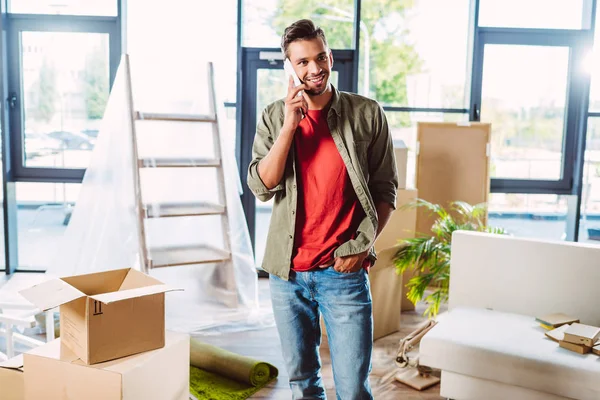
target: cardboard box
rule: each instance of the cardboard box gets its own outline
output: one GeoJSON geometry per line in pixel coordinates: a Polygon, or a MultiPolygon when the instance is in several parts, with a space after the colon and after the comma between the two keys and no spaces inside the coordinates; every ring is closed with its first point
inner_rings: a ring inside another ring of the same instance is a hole
{"type": "Polygon", "coordinates": [[[408,148],[402,140],[394,140],[394,152],[396,164],[398,175],[398,189],[405,189],[407,185],[407,172],[408,152],[408,148]]]}
{"type": "Polygon", "coordinates": [[[559,327],[545,332],[545,336],[557,342],[564,341],[564,334],[565,330],[570,326],[568,325],[562,325],[559,327]]]}
{"type": "Polygon", "coordinates": [[[399,331],[402,306],[402,302],[405,297],[405,291],[403,285],[403,275],[397,275],[393,260],[393,257],[397,250],[397,247],[384,250],[378,254],[378,259],[374,267],[370,271],[370,282],[372,299],[373,329],[373,341],[395,332],[399,331]]]}
{"type": "Polygon", "coordinates": [[[42,310],[47,310],[60,306],[60,322],[62,343],[80,358],[85,364],[93,364],[163,347],[165,342],[165,311],[164,292],[176,290],[149,276],[133,269],[121,269],[50,280],[20,292],[26,298],[42,310]]]}
{"type": "Polygon", "coordinates": [[[597,340],[600,336],[600,328],[583,324],[577,323],[573,323],[565,330],[564,335],[564,341],[575,344],[583,345],[590,348],[594,346],[597,340]]]}
{"type": "MultiPolygon", "coordinates": [[[[399,189],[397,192],[397,208],[393,213],[385,228],[378,237],[375,243],[375,249],[378,254],[387,249],[398,246],[399,240],[411,238],[415,237],[415,231],[417,215],[417,210],[413,208],[405,210],[399,210],[400,207],[416,200],[418,196],[418,190],[414,189],[399,189]]],[[[408,281],[413,277],[414,272],[408,269],[402,276],[402,298],[401,311],[411,311],[415,309],[414,305],[406,296],[408,291],[405,286],[408,281]]]]}
{"type": "MultiPolygon", "coordinates": [[[[491,124],[474,122],[464,123],[418,122],[417,127],[417,156],[415,172],[415,185],[419,192],[419,198],[447,207],[452,201],[464,201],[472,205],[489,202],[490,188],[490,164],[491,124]]],[[[426,235],[430,234],[432,225],[438,216],[422,207],[417,214],[416,232],[426,235]]],[[[483,222],[487,224],[487,212],[482,218],[483,222]]]]}
{"type": "Polygon", "coordinates": [[[581,354],[586,354],[591,352],[592,351],[592,347],[587,346],[579,344],[576,344],[562,340],[560,341],[559,342],[559,346],[568,350],[581,354]]]}
{"type": "Polygon", "coordinates": [[[24,400],[24,384],[23,361],[23,356],[19,355],[8,360],[0,363],[0,400],[24,400]]]}
{"type": "Polygon", "coordinates": [[[86,365],[71,351],[65,346],[61,346],[61,338],[32,350],[24,354],[25,378],[25,400],[51,399],[56,400],[76,399],[95,400],[141,400],[145,399],[176,400],[187,400],[189,396],[189,378],[190,344],[189,335],[171,332],[167,332],[165,343],[163,348],[95,365],[86,365]]]}
{"type": "Polygon", "coordinates": [[[580,321],[578,318],[569,316],[563,313],[554,313],[535,318],[540,324],[547,329],[551,329],[560,327],[565,325],[569,325],[573,323],[579,323],[580,321]]]}

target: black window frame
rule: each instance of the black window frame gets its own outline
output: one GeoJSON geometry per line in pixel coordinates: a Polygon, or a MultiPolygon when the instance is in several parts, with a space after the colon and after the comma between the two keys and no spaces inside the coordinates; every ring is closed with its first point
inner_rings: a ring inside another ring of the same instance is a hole
{"type": "Polygon", "coordinates": [[[9,96],[16,95],[16,107],[9,109],[10,117],[11,165],[13,172],[13,177],[16,181],[29,182],[81,183],[86,169],[78,168],[31,167],[25,165],[23,153],[24,145],[22,100],[23,96],[21,92],[22,69],[21,62],[21,32],[25,31],[46,32],[62,32],[101,33],[109,35],[109,87],[112,88],[121,55],[121,34],[120,17],[73,16],[55,15],[8,14],[7,23],[7,54],[9,62],[8,67],[8,91],[9,96]]]}

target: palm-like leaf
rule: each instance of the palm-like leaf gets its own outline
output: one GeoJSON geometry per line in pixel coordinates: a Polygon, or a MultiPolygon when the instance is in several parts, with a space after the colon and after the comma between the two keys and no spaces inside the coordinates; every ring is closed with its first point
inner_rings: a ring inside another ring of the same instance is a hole
{"type": "Polygon", "coordinates": [[[447,301],[449,285],[451,241],[453,232],[460,230],[478,231],[504,235],[505,231],[501,228],[486,226],[483,220],[487,213],[487,205],[483,203],[474,206],[462,201],[455,201],[450,204],[450,208],[454,213],[449,212],[441,206],[420,198],[399,208],[404,209],[423,207],[438,216],[431,228],[431,232],[418,237],[402,240],[401,245],[394,258],[397,273],[401,274],[408,269],[413,269],[416,273],[406,285],[409,290],[407,296],[415,304],[420,301],[424,300],[429,304],[424,314],[433,319],[438,314],[440,305],[447,301]],[[424,295],[427,290],[432,292],[426,297],[424,295]]]}

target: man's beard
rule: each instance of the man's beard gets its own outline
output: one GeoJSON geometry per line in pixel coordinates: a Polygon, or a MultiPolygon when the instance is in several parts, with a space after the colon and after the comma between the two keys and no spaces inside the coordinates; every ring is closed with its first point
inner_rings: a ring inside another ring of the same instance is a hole
{"type": "MultiPolygon", "coordinates": [[[[330,75],[329,73],[325,73],[325,75],[323,79],[323,87],[319,90],[310,89],[306,89],[305,88],[304,93],[312,97],[320,96],[321,95],[326,92],[329,87],[329,79],[330,75]]],[[[306,81],[302,82],[306,84],[306,81]]]]}

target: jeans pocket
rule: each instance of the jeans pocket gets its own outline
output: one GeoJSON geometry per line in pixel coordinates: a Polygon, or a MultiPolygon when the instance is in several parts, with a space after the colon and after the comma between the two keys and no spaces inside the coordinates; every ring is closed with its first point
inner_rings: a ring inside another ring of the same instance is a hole
{"type": "Polygon", "coordinates": [[[364,272],[364,268],[359,269],[358,271],[352,272],[340,272],[334,269],[333,265],[332,267],[330,267],[327,269],[332,271],[331,272],[337,275],[344,276],[355,276],[364,272]]]}

